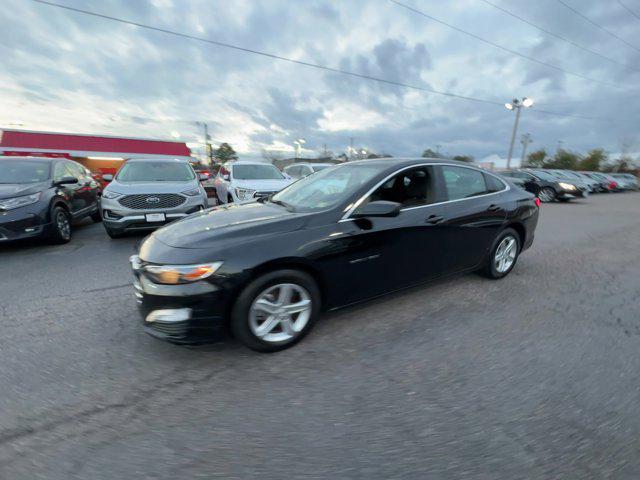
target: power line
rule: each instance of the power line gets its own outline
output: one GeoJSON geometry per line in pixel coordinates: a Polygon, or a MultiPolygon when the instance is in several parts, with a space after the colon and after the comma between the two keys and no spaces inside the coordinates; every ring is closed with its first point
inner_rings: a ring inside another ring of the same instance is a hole
{"type": "Polygon", "coordinates": [[[620,0],[617,0],[620,5],[630,13],[634,16],[640,20],[640,15],[638,14],[627,6],[620,0]]]}
{"type": "Polygon", "coordinates": [[[630,47],[640,52],[640,48],[630,43],[621,37],[592,20],[588,17],[573,7],[562,0],[555,0],[557,1],[571,11],[589,23],[601,30],[607,33],[611,36],[617,39],[625,44],[630,47]]]}
{"type": "MultiPolygon", "coordinates": [[[[247,53],[259,55],[278,60],[341,74],[382,83],[455,98],[487,104],[503,106],[503,102],[461,95],[393,81],[377,77],[357,73],[313,63],[294,59],[234,45],[187,34],[145,24],[77,8],[55,3],[47,0],[31,0],[37,3],[63,9],[77,13],[130,25],[179,37],[202,42],[247,53]]],[[[539,112],[544,114],[593,120],[607,120],[593,117],[584,117],[554,112],[549,112],[536,109],[532,109],[533,112],[539,112]]]]}
{"type": "Polygon", "coordinates": [[[565,37],[555,33],[537,25],[530,21],[488,0],[480,0],[485,3],[522,22],[544,33],[554,37],[586,52],[623,67],[637,70],[637,68],[616,60],[579,44],[565,37]]]}
{"type": "Polygon", "coordinates": [[[559,66],[545,62],[495,43],[468,31],[462,29],[434,17],[421,11],[395,0],[388,0],[393,3],[412,12],[434,21],[440,24],[471,37],[484,43],[499,49],[533,62],[562,72],[566,74],[574,76],[597,83],[610,86],[619,86],[619,85],[592,78],[578,73],[567,70],[559,66]]]}
{"type": "Polygon", "coordinates": [[[64,5],[45,0],[31,0],[37,3],[60,8],[70,11],[134,26],[175,36],[202,42],[247,53],[250,53],[274,59],[305,66],[359,78],[375,81],[381,83],[402,87],[445,96],[488,104],[502,105],[502,102],[462,95],[394,81],[369,75],[356,73],[350,71],[290,58],[265,52],[230,44],[180,32],[170,30],[124,19],[64,5]]]}

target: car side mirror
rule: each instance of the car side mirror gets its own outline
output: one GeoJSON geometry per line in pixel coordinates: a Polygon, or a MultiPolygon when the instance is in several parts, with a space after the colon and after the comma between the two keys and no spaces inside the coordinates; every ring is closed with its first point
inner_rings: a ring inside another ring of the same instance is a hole
{"type": "Polygon", "coordinates": [[[55,182],[57,186],[58,185],[65,185],[76,184],[80,181],[76,178],[71,176],[65,176],[55,182]]]}
{"type": "Polygon", "coordinates": [[[209,175],[208,175],[204,173],[201,173],[197,176],[199,177],[199,181],[202,182],[209,180],[209,175]]]}
{"type": "Polygon", "coordinates": [[[109,182],[113,181],[113,175],[111,174],[103,174],[102,177],[103,181],[109,182]]]}
{"type": "Polygon", "coordinates": [[[355,218],[376,217],[394,217],[399,215],[401,207],[400,203],[388,201],[380,200],[376,201],[370,202],[357,209],[351,216],[355,218]]]}
{"type": "Polygon", "coordinates": [[[230,175],[228,174],[223,174],[222,177],[223,180],[226,181],[230,181],[230,175]]]}

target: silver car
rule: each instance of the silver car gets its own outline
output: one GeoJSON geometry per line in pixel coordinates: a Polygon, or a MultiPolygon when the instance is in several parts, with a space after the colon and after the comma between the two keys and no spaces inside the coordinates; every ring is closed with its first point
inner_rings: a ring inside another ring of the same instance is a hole
{"type": "MultiPolygon", "coordinates": [[[[207,208],[207,195],[200,182],[200,178],[186,160],[178,159],[145,159],[128,159],[102,193],[101,206],[103,224],[110,238],[116,238],[128,231],[152,230],[172,221],[185,217],[190,214],[207,208]]],[[[105,180],[111,180],[104,175],[105,180]]]]}

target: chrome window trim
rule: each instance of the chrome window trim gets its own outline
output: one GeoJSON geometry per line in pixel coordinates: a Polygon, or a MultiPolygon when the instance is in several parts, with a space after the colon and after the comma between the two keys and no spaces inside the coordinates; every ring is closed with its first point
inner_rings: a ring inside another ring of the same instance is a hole
{"type": "Polygon", "coordinates": [[[466,198],[450,200],[422,205],[402,208],[400,211],[405,211],[428,207],[469,200],[486,197],[499,194],[511,190],[511,188],[503,179],[492,173],[476,167],[442,162],[430,163],[418,164],[407,166],[395,171],[384,178],[357,200],[353,205],[341,218],[338,222],[342,222],[356,220],[349,217],[357,207],[370,195],[378,188],[394,176],[406,170],[414,168],[434,166],[449,166],[469,169],[477,171],[483,174],[491,175],[505,186],[502,190],[466,198]]]}

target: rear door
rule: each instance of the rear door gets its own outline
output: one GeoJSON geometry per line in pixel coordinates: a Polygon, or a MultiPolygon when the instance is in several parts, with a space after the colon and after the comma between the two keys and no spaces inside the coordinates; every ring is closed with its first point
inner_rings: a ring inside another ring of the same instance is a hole
{"type": "Polygon", "coordinates": [[[443,257],[443,272],[448,273],[467,269],[477,266],[483,261],[495,238],[502,228],[506,219],[506,208],[500,192],[508,188],[506,184],[496,177],[471,167],[448,165],[442,165],[437,167],[441,175],[440,179],[445,192],[447,202],[442,226],[446,233],[447,250],[443,257]]]}

